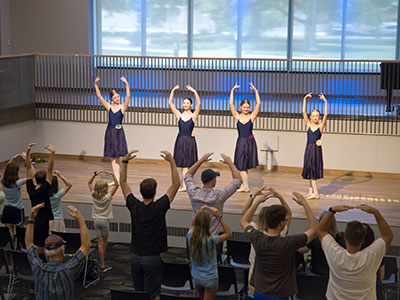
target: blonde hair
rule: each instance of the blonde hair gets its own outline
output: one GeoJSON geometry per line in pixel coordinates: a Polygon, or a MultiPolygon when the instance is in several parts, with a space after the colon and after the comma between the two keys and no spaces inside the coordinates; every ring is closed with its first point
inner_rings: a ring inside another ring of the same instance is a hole
{"type": "Polygon", "coordinates": [[[264,206],[260,211],[257,220],[257,229],[260,231],[267,231],[268,229],[266,218],[266,213],[268,206],[264,206]]]}
{"type": "Polygon", "coordinates": [[[190,251],[193,261],[197,263],[201,263],[203,259],[202,250],[203,245],[205,246],[207,261],[210,262],[211,258],[215,249],[214,245],[214,241],[209,231],[211,219],[210,215],[207,211],[199,210],[195,216],[193,233],[190,242],[190,251]],[[208,238],[211,242],[211,249],[209,249],[208,242],[208,238]]]}
{"type": "Polygon", "coordinates": [[[95,184],[93,193],[92,195],[94,199],[99,200],[103,199],[107,194],[108,192],[108,183],[104,181],[97,181],[95,184]]]}
{"type": "MultiPolygon", "coordinates": [[[[335,217],[333,217],[329,225],[328,233],[335,238],[338,232],[337,225],[335,217]]],[[[328,211],[324,211],[320,214],[319,218],[319,222],[321,221],[324,216],[328,213],[328,211]]]]}

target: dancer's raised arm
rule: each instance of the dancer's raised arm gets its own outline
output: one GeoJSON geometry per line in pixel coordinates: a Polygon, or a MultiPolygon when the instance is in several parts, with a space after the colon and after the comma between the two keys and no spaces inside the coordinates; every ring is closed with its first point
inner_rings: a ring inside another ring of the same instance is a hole
{"type": "Polygon", "coordinates": [[[240,87],[237,82],[234,87],[232,89],[230,93],[230,108],[232,115],[235,118],[236,122],[239,118],[239,113],[236,111],[234,103],[234,93],[236,89],[240,87]]]}
{"type": "Polygon", "coordinates": [[[61,179],[65,185],[65,188],[64,189],[66,194],[71,188],[72,186],[72,184],[66,177],[62,175],[60,171],[56,170],[54,170],[54,175],[55,175],[61,179]]]}
{"type": "Polygon", "coordinates": [[[306,103],[308,98],[312,98],[312,94],[310,93],[309,93],[303,98],[303,102],[302,111],[304,121],[307,127],[308,128],[310,124],[309,125],[309,120],[306,110],[306,103]]]}
{"type": "Polygon", "coordinates": [[[176,109],[176,107],[173,102],[174,96],[175,91],[179,89],[180,87],[178,83],[171,91],[170,93],[169,100],[169,105],[177,120],[179,121],[180,117],[181,117],[181,113],[176,109]]]}
{"type": "Polygon", "coordinates": [[[120,173],[120,181],[119,183],[121,187],[121,189],[123,193],[124,198],[126,199],[128,195],[132,193],[131,189],[127,183],[127,168],[129,161],[135,158],[137,156],[134,154],[138,152],[138,150],[131,150],[126,156],[122,158],[121,156],[120,160],[121,164],[120,173]]]}
{"type": "Polygon", "coordinates": [[[126,110],[127,110],[129,106],[130,96],[130,89],[129,84],[125,77],[123,75],[120,79],[124,84],[125,82],[126,88],[126,96],[123,104],[121,110],[122,113],[124,114],[126,110]]]}
{"type": "Polygon", "coordinates": [[[107,110],[108,112],[111,107],[111,106],[102,96],[100,90],[98,86],[98,82],[100,81],[100,77],[97,76],[94,83],[94,87],[96,92],[96,95],[102,104],[107,110]]]}
{"type": "Polygon", "coordinates": [[[253,123],[258,114],[260,110],[261,103],[260,98],[258,91],[253,84],[254,83],[249,83],[250,87],[250,89],[254,91],[255,92],[256,100],[256,104],[255,108],[251,114],[251,120],[253,123]]]}
{"type": "Polygon", "coordinates": [[[196,90],[188,84],[187,86],[186,84],[186,88],[190,91],[194,93],[196,101],[196,107],[194,113],[192,117],[193,122],[197,122],[196,121],[199,115],[201,108],[201,100],[196,90]]]}
{"type": "Polygon", "coordinates": [[[320,125],[320,132],[321,130],[321,133],[324,128],[326,124],[328,113],[328,105],[327,100],[323,94],[321,93],[319,96],[319,98],[325,102],[324,113],[324,115],[322,121],[320,125]]]}
{"type": "Polygon", "coordinates": [[[32,147],[36,145],[35,143],[30,143],[27,148],[25,155],[25,161],[27,176],[26,174],[27,179],[33,179],[35,175],[36,172],[34,166],[32,165],[30,152],[32,147]]]}

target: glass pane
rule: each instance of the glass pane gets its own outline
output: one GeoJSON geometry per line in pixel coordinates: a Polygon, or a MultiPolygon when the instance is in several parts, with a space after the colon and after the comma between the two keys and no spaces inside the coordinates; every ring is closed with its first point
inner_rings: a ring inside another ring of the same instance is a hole
{"type": "Polygon", "coordinates": [[[141,6],[139,1],[113,0],[103,0],[98,2],[102,4],[100,8],[99,6],[101,17],[98,26],[100,26],[97,36],[98,42],[98,54],[109,55],[141,55],[141,38],[140,29],[141,31],[140,20],[141,16],[140,12],[141,6]]]}
{"type": "Polygon", "coordinates": [[[176,57],[187,56],[187,1],[183,0],[165,0],[161,1],[157,0],[148,0],[147,3],[146,30],[146,56],[163,56],[176,57]]]}
{"type": "Polygon", "coordinates": [[[288,0],[243,0],[243,17],[242,40],[242,58],[287,58],[287,34],[288,12],[288,0]]]}
{"type": "Polygon", "coordinates": [[[398,0],[348,0],[347,13],[347,19],[345,45],[345,59],[376,59],[383,60],[390,59],[395,59],[395,48],[397,20],[397,12],[398,0]]]}
{"type": "Polygon", "coordinates": [[[237,0],[216,0],[212,1],[208,0],[194,0],[193,49],[193,57],[222,57],[229,58],[236,57],[237,23],[237,0]]]}
{"type": "Polygon", "coordinates": [[[303,0],[301,1],[295,1],[294,12],[293,50],[293,58],[321,58],[340,59],[341,45],[342,19],[342,15],[343,5],[342,1],[322,0],[303,0]]]}

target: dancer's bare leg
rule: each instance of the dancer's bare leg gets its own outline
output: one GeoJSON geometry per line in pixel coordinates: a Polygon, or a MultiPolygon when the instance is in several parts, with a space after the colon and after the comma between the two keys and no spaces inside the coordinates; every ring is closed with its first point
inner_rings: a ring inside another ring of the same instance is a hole
{"type": "Polygon", "coordinates": [[[309,191],[307,195],[307,197],[309,197],[315,193],[313,193],[312,180],[309,180],[309,191]]]}
{"type": "Polygon", "coordinates": [[[177,191],[184,192],[186,191],[186,187],[184,182],[184,178],[188,170],[188,168],[184,167],[186,168],[182,168],[182,173],[181,188],[177,191]]]}
{"type": "Polygon", "coordinates": [[[311,179],[313,180],[310,180],[312,187],[313,193],[312,195],[307,198],[309,199],[318,199],[320,198],[317,185],[317,180],[311,179]]]}
{"type": "Polygon", "coordinates": [[[245,171],[240,171],[240,174],[242,178],[242,183],[241,187],[236,191],[240,192],[249,192],[250,190],[249,191],[248,178],[248,174],[247,170],[245,171]]]}

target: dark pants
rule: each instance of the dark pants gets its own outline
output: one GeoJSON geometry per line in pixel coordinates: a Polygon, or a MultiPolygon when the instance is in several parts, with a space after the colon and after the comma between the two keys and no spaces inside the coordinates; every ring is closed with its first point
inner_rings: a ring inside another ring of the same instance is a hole
{"type": "Polygon", "coordinates": [[[140,256],[135,254],[131,252],[130,263],[131,261],[131,272],[135,290],[138,291],[142,291],[151,295],[152,296],[156,296],[160,294],[162,274],[162,264],[160,255],[144,256],[140,256]]]}
{"type": "MultiPolygon", "coordinates": [[[[218,264],[222,264],[222,255],[223,247],[223,243],[220,243],[215,245],[216,249],[217,260],[218,264]]],[[[224,233],[222,232],[221,232],[217,235],[221,235],[224,233]]]]}

